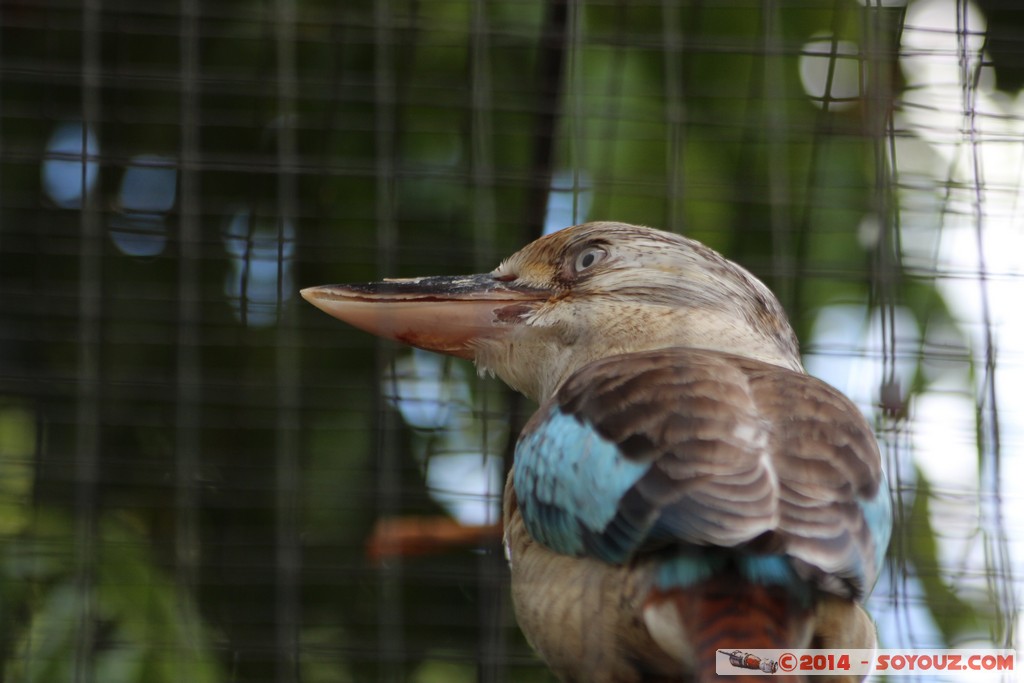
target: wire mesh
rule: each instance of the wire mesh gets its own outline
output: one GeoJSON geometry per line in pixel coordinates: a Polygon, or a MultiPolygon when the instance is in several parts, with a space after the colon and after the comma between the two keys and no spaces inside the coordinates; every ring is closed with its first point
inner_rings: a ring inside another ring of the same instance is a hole
{"type": "Polygon", "coordinates": [[[613,219],[671,229],[700,239],[752,270],[779,294],[803,343],[808,368],[849,394],[876,424],[893,484],[898,521],[885,575],[869,602],[884,647],[1016,646],[1024,520],[1019,492],[1024,409],[1014,395],[1024,364],[1019,321],[1024,134],[1024,10],[997,0],[695,2],[667,0],[225,1],[5,1],[0,4],[0,668],[3,680],[553,681],[514,626],[501,544],[490,538],[375,563],[367,547],[377,521],[412,517],[493,525],[516,434],[533,408],[525,400],[458,362],[405,351],[334,324],[297,298],[302,285],[408,275],[481,272],[545,231],[591,219],[613,219]]]}

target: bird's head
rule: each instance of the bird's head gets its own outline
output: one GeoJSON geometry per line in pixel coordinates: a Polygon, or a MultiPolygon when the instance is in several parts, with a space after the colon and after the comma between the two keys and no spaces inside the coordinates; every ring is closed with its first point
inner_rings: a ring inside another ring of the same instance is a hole
{"type": "Polygon", "coordinates": [[[328,285],[301,290],[304,298],[325,312],[366,331],[421,348],[474,360],[481,372],[493,372],[512,387],[538,401],[548,398],[571,374],[589,362],[612,355],[677,346],[710,349],[737,354],[802,371],[796,338],[775,295],[750,273],[699,242],[660,230],[612,222],[594,222],[571,227],[538,239],[511,256],[490,273],[466,276],[395,279],[361,285],[328,285]]]}

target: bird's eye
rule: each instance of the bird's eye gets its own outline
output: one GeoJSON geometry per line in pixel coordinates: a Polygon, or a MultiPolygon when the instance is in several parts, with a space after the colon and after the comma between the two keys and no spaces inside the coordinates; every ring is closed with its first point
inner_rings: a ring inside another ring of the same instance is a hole
{"type": "Polygon", "coordinates": [[[604,259],[607,255],[606,250],[600,247],[589,247],[578,254],[575,261],[574,268],[577,273],[590,268],[604,259]]]}

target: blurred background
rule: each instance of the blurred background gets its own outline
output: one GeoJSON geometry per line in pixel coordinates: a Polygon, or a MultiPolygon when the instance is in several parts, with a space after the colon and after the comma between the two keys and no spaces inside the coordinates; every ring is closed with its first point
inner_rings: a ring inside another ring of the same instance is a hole
{"type": "Polygon", "coordinates": [[[368,557],[367,545],[377,521],[418,516],[476,525],[497,522],[502,482],[516,434],[533,407],[465,363],[395,347],[333,321],[298,298],[300,286],[384,277],[485,271],[541,233],[595,218],[667,228],[700,239],[753,271],[779,295],[801,337],[807,368],[850,395],[876,426],[893,485],[898,521],[885,574],[869,602],[884,647],[1015,647],[1024,554],[1024,206],[1024,11],[1015,0],[730,0],[723,2],[659,0],[150,0],[1,0],[0,5],[0,681],[552,682],[513,624],[502,548],[492,537],[415,556],[368,557]]]}

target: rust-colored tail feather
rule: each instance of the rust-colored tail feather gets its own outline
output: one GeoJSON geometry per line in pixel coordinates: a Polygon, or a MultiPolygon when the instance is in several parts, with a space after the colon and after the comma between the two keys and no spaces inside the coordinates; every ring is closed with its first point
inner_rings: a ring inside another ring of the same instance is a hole
{"type": "MultiPolygon", "coordinates": [[[[730,683],[754,683],[765,680],[762,675],[744,675],[720,677],[716,674],[716,659],[729,656],[721,653],[743,652],[753,649],[796,649],[809,647],[813,610],[803,605],[781,586],[766,586],[743,581],[734,576],[710,579],[692,587],[652,592],[646,604],[671,602],[676,610],[684,632],[691,638],[695,660],[694,680],[700,683],[723,681],[730,683]]],[[[803,677],[787,677],[788,683],[802,683],[803,677]]]]}

